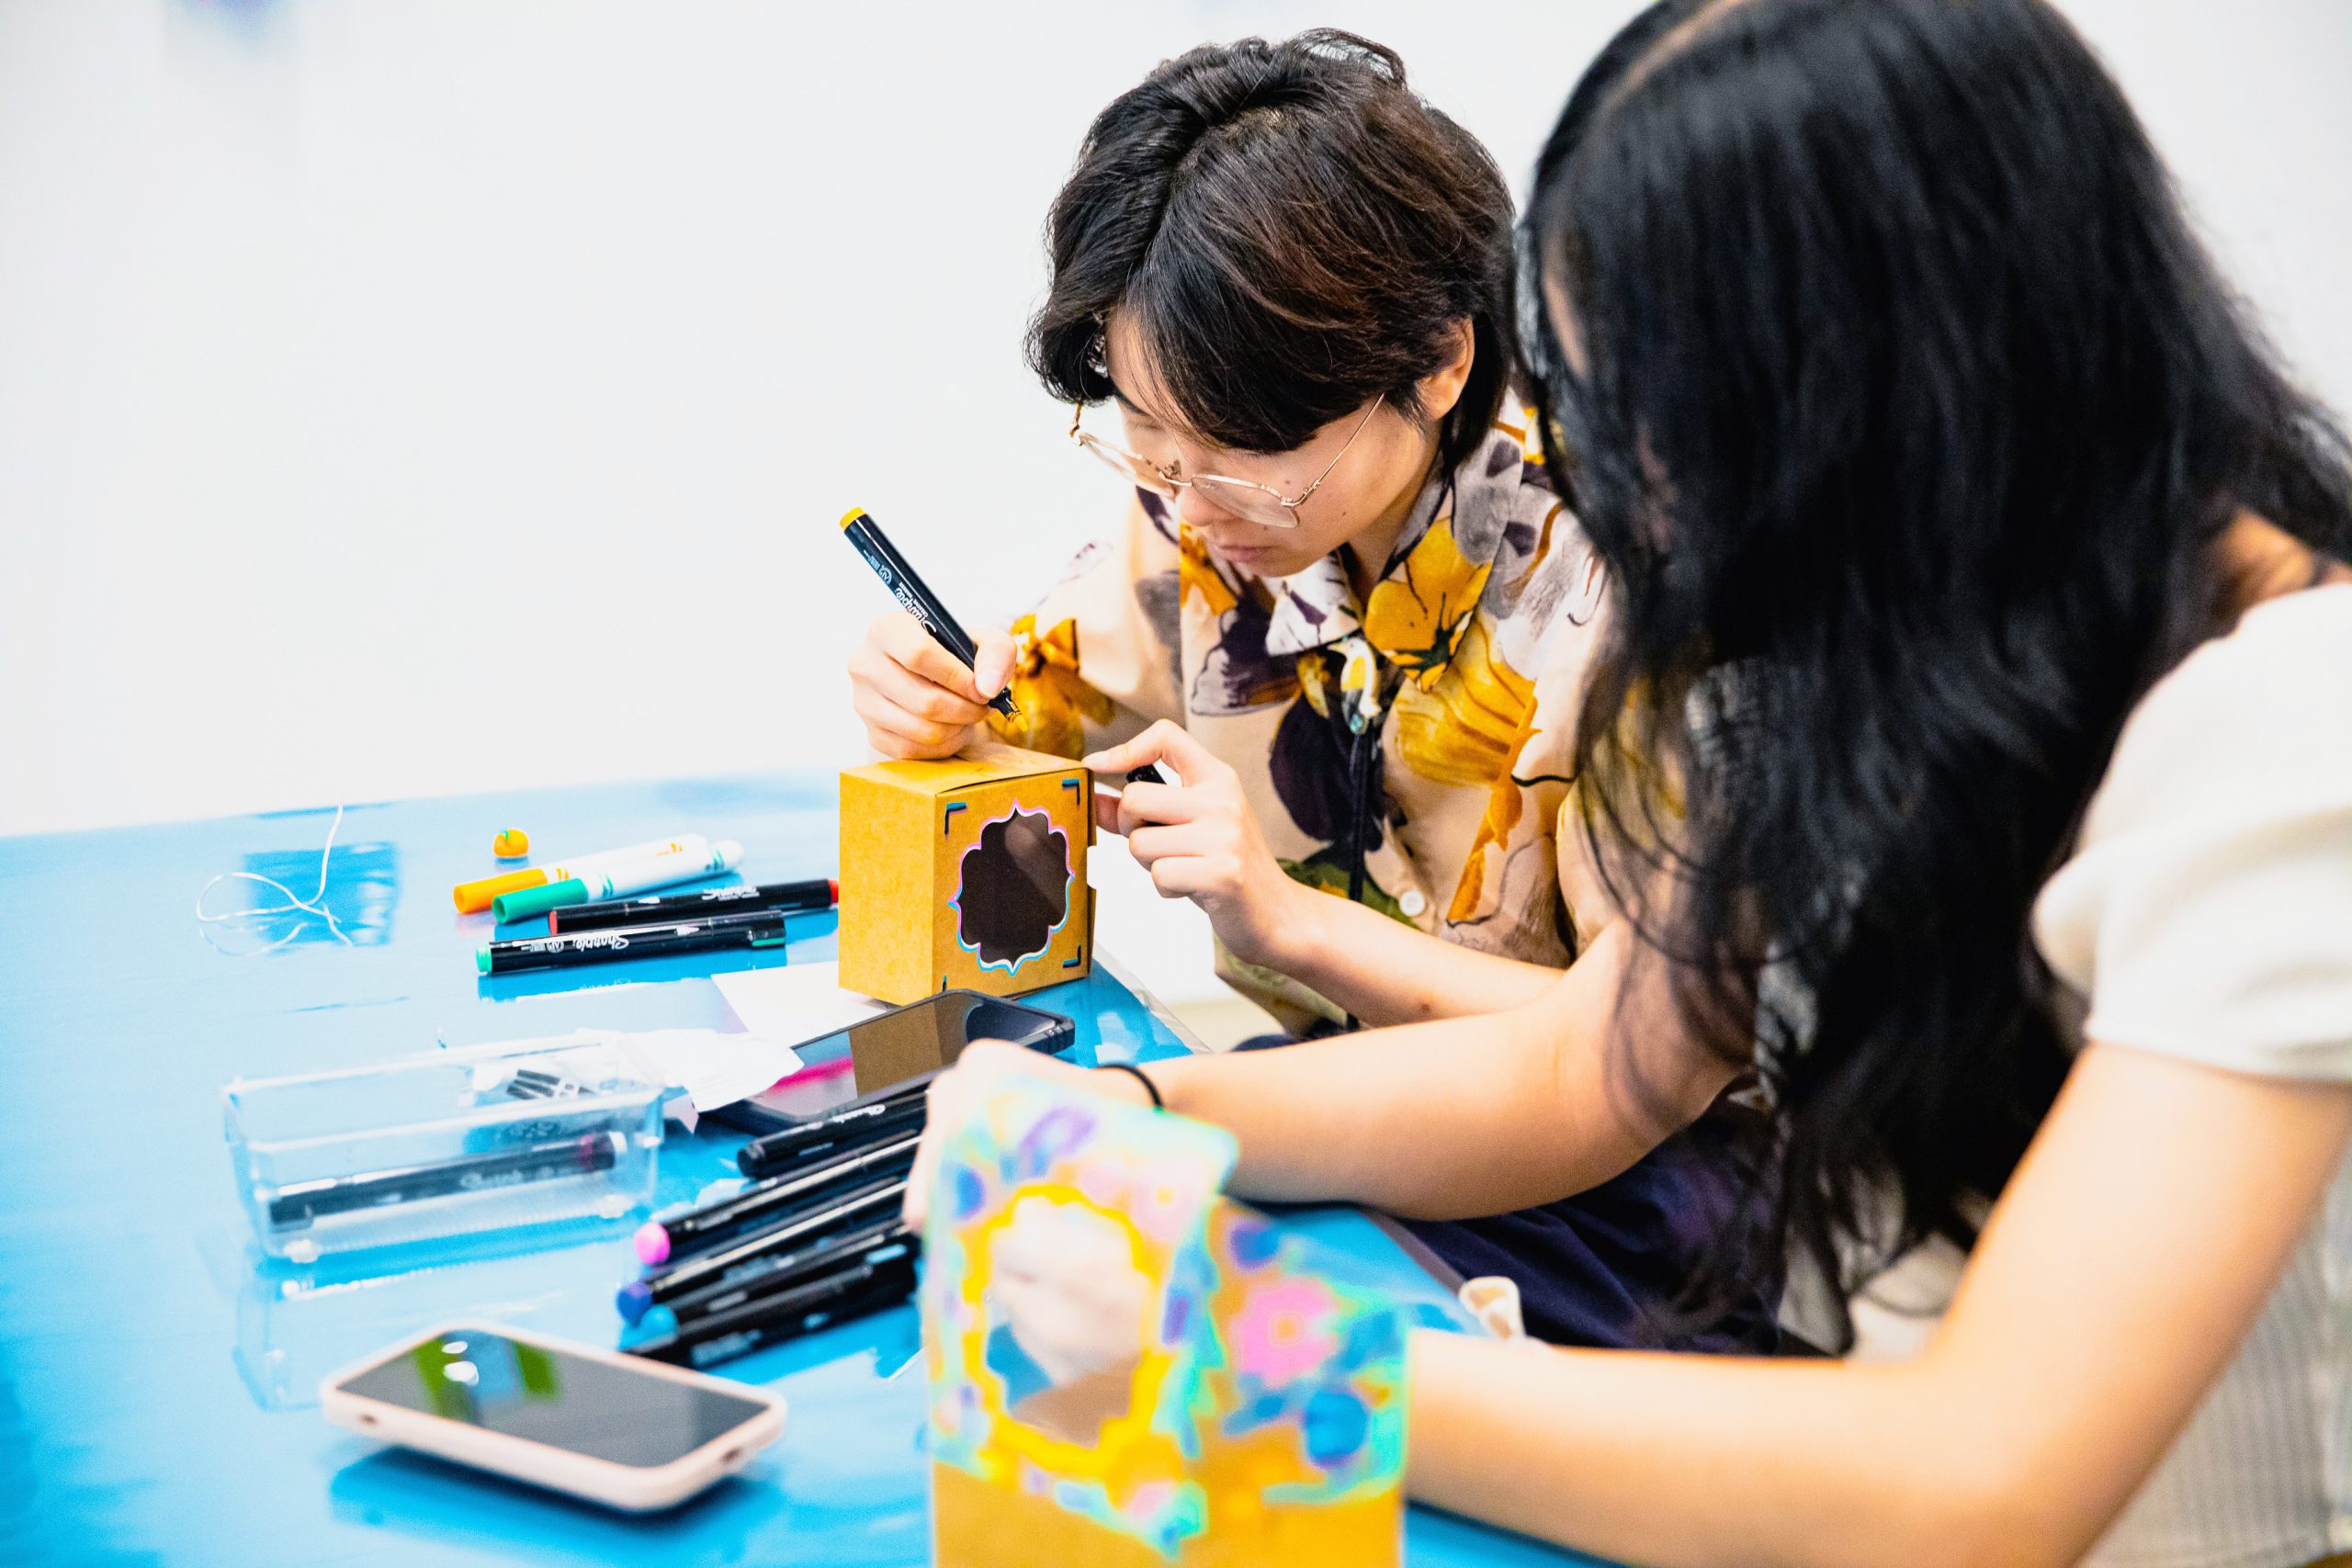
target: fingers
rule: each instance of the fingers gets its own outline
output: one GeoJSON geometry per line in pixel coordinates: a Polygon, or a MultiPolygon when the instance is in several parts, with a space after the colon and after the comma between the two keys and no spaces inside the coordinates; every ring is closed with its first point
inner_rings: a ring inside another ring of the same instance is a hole
{"type": "Polygon", "coordinates": [[[902,1218],[910,1227],[921,1231],[927,1216],[928,1200],[938,1156],[939,1143],[951,1121],[945,1113],[944,1084],[953,1076],[951,1072],[934,1079],[927,1089],[925,1122],[902,1200],[902,1218]]]}
{"type": "Polygon", "coordinates": [[[1174,856],[1156,862],[1149,870],[1155,888],[1163,898],[1197,899],[1228,894],[1238,886],[1239,876],[1238,862],[1229,855],[1174,856]]]}
{"type": "Polygon", "coordinates": [[[983,704],[963,693],[970,679],[965,675],[956,687],[947,686],[898,661],[888,650],[869,642],[852,654],[849,669],[854,684],[875,691],[910,716],[942,724],[968,725],[979,721],[985,711],[983,704]]]}
{"type": "Polygon", "coordinates": [[[869,629],[868,643],[905,671],[972,704],[983,704],[991,694],[978,689],[973,672],[944,647],[910,615],[899,610],[875,622],[869,629]]]}
{"type": "Polygon", "coordinates": [[[985,711],[978,702],[939,684],[900,663],[888,649],[908,628],[927,642],[928,637],[912,617],[900,613],[876,622],[849,660],[854,706],[876,750],[892,757],[933,758],[951,755],[967,744],[985,711]]]}
{"type": "Polygon", "coordinates": [[[1228,840],[1191,825],[1138,827],[1129,837],[1129,847],[1138,863],[1144,865],[1161,897],[1174,898],[1231,894],[1241,886],[1241,861],[1228,840]]]}
{"type": "Polygon", "coordinates": [[[875,749],[887,755],[902,758],[933,758],[952,755],[970,740],[974,727],[939,724],[907,713],[871,688],[861,684],[853,687],[853,708],[865,724],[875,749]]]}
{"type": "Polygon", "coordinates": [[[1083,764],[1097,772],[1126,773],[1148,763],[1169,761],[1188,785],[1232,774],[1234,771],[1182,727],[1165,719],[1154,723],[1132,740],[1082,759],[1083,764]]]}
{"type": "Polygon", "coordinates": [[[1092,807],[1095,823],[1099,830],[1114,834],[1123,834],[1125,830],[1121,825],[1122,792],[1103,790],[1098,787],[1092,794],[1092,807]]]}
{"type": "Polygon", "coordinates": [[[1008,633],[990,630],[978,636],[972,676],[976,691],[989,697],[1003,690],[1009,682],[1016,654],[1016,642],[1008,633]]]}
{"type": "Polygon", "coordinates": [[[909,1225],[920,1227],[923,1223],[942,1144],[960,1124],[975,1097],[1006,1074],[1005,1057],[1030,1055],[998,1040],[976,1040],[967,1044],[953,1066],[934,1078],[925,1090],[925,1124],[910,1172],[901,1211],[909,1225]]]}
{"type": "Polygon", "coordinates": [[[1168,720],[1159,720],[1128,741],[1082,758],[1081,764],[1095,772],[1123,773],[1162,760],[1170,760],[1189,781],[1194,777],[1193,770],[1184,761],[1189,755],[1202,771],[1213,771],[1223,766],[1181,727],[1168,720]]]}
{"type": "Polygon", "coordinates": [[[1120,792],[1115,802],[1118,824],[1114,831],[1130,836],[1137,828],[1157,824],[1182,824],[1223,814],[1227,803],[1200,789],[1136,783],[1120,792]]]}

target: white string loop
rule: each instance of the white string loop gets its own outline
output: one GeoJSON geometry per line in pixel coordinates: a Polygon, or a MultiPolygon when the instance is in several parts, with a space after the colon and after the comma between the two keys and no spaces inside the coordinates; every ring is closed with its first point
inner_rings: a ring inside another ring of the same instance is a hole
{"type": "MultiPolygon", "coordinates": [[[[255,919],[295,912],[317,915],[324,920],[330,931],[346,946],[354,945],[324,902],[329,878],[329,863],[345,808],[338,804],[322,851],[318,889],[308,901],[296,896],[289,887],[273,878],[243,870],[218,874],[204,885],[196,898],[195,912],[198,923],[207,925],[255,919]],[[208,915],[204,898],[218,884],[232,880],[251,881],[274,890],[288,901],[280,905],[271,905],[208,915]]],[[[268,947],[255,951],[271,952],[292,942],[299,931],[299,925],[268,947]]]]}

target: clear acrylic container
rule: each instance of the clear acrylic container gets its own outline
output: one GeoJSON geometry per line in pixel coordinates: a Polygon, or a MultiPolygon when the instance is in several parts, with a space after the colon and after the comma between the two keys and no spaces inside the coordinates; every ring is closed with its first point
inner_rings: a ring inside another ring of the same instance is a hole
{"type": "Polygon", "coordinates": [[[329,1254],[445,1236],[590,1218],[616,1218],[650,1203],[656,1179],[665,1089],[610,1040],[564,1037],[433,1054],[361,1069],[228,1083],[221,1090],[227,1135],[242,1197],[264,1252],[300,1263],[329,1254]]]}

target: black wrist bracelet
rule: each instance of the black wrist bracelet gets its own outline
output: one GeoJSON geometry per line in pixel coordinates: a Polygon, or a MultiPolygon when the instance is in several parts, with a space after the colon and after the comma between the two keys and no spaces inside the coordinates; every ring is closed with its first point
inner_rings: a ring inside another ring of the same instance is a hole
{"type": "Polygon", "coordinates": [[[1099,1063],[1095,1069],[1122,1072],[1129,1075],[1142,1084],[1149,1096],[1153,1108],[1159,1110],[1166,1110],[1164,1099],[1153,1079],[1137,1066],[1131,1063],[1099,1063]]]}

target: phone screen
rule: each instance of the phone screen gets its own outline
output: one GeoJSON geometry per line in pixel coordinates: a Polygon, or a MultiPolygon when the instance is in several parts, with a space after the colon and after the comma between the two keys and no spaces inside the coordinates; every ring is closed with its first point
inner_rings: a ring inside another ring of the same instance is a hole
{"type": "Polygon", "coordinates": [[[751,1098],[759,1108],[795,1121],[821,1116],[852,1101],[956,1060],[966,1043],[975,1038],[999,1038],[1039,1049],[1053,1043],[1067,1021],[1043,1010],[968,992],[944,993],[859,1022],[797,1046],[805,1070],[751,1098]],[[849,1070],[853,1035],[870,1069],[863,1074],[849,1070]]]}
{"type": "Polygon", "coordinates": [[[676,1461],[768,1409],[764,1404],[474,1328],[461,1328],[427,1339],[344,1381],[344,1391],[404,1408],[627,1466],[654,1468],[676,1461]]]}

